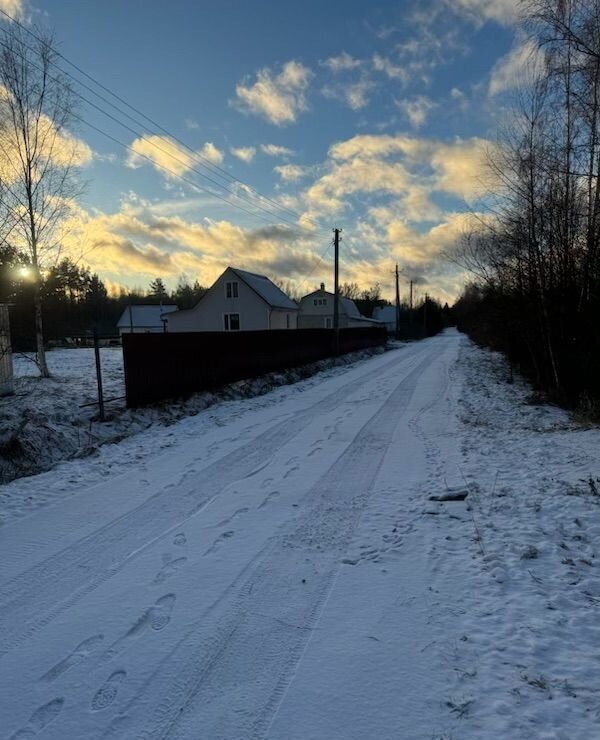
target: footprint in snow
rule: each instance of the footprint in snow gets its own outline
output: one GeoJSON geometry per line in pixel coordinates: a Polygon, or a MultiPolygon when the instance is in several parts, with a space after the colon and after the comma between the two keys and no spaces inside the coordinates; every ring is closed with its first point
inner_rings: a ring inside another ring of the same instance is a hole
{"type": "Polygon", "coordinates": [[[57,717],[62,709],[65,700],[61,698],[56,698],[36,709],[30,718],[27,726],[19,730],[11,736],[10,740],[24,740],[35,736],[57,717]]]}
{"type": "Polygon", "coordinates": [[[215,540],[213,544],[203,555],[207,555],[217,551],[225,540],[230,538],[235,534],[234,530],[230,530],[225,532],[224,532],[215,540]]]}
{"type": "Polygon", "coordinates": [[[186,538],[185,534],[182,532],[176,534],[173,541],[173,544],[177,546],[181,546],[185,545],[187,541],[186,538]]]}
{"type": "Polygon", "coordinates": [[[48,672],[41,677],[41,681],[52,682],[62,674],[74,666],[80,663],[90,654],[100,646],[104,638],[103,634],[99,634],[88,638],[82,642],[68,655],[62,660],[51,668],[48,672]]]}
{"type": "Polygon", "coordinates": [[[261,509],[268,505],[269,502],[274,498],[279,496],[280,492],[276,490],[272,491],[271,491],[259,505],[258,508],[261,509]]]}
{"type": "Polygon", "coordinates": [[[126,672],[124,670],[120,670],[111,674],[111,675],[103,685],[98,690],[92,700],[91,707],[93,711],[99,711],[109,706],[116,698],[119,686],[126,676],[126,672]]]}
{"type": "Polygon", "coordinates": [[[157,631],[162,630],[169,623],[172,611],[176,598],[175,593],[170,593],[159,598],[152,607],[148,608],[136,621],[127,632],[115,641],[106,651],[103,655],[101,661],[104,663],[115,658],[119,654],[126,649],[128,644],[134,639],[137,639],[141,634],[146,632],[149,627],[157,631]]]}
{"type": "Polygon", "coordinates": [[[250,510],[248,507],[244,507],[237,510],[230,516],[220,522],[215,526],[220,527],[227,525],[234,519],[238,516],[246,513],[250,510]]]}
{"type": "Polygon", "coordinates": [[[156,575],[153,581],[154,584],[158,584],[162,583],[171,576],[187,562],[187,557],[183,556],[175,558],[169,553],[163,554],[163,566],[159,572],[156,575]]]}
{"type": "Polygon", "coordinates": [[[175,594],[167,594],[156,601],[154,606],[150,609],[149,616],[150,625],[152,629],[157,631],[161,630],[169,624],[172,611],[176,599],[175,594]]]}

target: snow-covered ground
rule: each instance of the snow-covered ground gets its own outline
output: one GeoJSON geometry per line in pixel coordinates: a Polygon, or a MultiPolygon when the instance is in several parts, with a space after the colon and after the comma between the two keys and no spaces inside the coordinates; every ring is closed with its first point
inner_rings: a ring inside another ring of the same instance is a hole
{"type": "Polygon", "coordinates": [[[94,350],[90,348],[57,349],[46,353],[51,376],[48,380],[41,378],[31,355],[19,354],[14,356],[15,395],[0,398],[0,484],[22,476],[43,472],[64,460],[93,455],[105,444],[117,442],[158,425],[169,425],[186,416],[195,414],[220,401],[259,395],[280,385],[286,385],[320,372],[355,362],[383,350],[379,348],[356,352],[337,358],[323,360],[298,369],[269,374],[257,379],[230,384],[217,392],[201,392],[181,401],[156,404],[151,407],[132,410],[126,409],[122,351],[120,347],[101,349],[103,391],[106,402],[106,422],[98,422],[97,387],[94,350]]]}
{"type": "Polygon", "coordinates": [[[600,667],[598,544],[600,533],[600,429],[580,427],[559,409],[531,404],[525,383],[506,384],[503,361],[452,331],[254,398],[221,403],[167,427],[156,426],[86,458],[65,462],[51,471],[5,485],[3,502],[23,512],[26,500],[51,503],[23,518],[9,515],[0,540],[0,714],[6,738],[180,738],[301,740],[403,740],[590,739],[598,736],[600,667]],[[449,494],[463,501],[434,501],[449,494]]]}

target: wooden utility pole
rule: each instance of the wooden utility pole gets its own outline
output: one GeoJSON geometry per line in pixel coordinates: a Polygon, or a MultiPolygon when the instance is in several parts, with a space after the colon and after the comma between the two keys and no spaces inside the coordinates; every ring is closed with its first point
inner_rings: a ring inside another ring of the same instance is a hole
{"type": "Polygon", "coordinates": [[[396,264],[395,271],[396,302],[396,327],[395,325],[396,336],[397,340],[400,336],[400,304],[399,281],[399,275],[398,264],[396,264]]]}
{"type": "Polygon", "coordinates": [[[410,280],[410,289],[409,310],[409,314],[410,322],[412,325],[413,317],[413,280],[410,280]]]}
{"type": "Polygon", "coordinates": [[[333,317],[334,339],[334,348],[336,355],[339,350],[339,253],[340,229],[334,227],[334,310],[333,317]]]}
{"type": "Polygon", "coordinates": [[[427,315],[428,299],[428,295],[426,292],[425,296],[424,309],[424,325],[425,333],[427,333],[427,315]]]}

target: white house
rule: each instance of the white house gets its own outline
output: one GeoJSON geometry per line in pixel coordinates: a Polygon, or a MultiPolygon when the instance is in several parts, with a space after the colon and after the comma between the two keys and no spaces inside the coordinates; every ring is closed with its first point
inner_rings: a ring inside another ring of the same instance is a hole
{"type": "MultiPolygon", "coordinates": [[[[303,297],[300,302],[300,312],[298,318],[298,328],[333,328],[334,294],[326,291],[324,283],[321,283],[320,289],[303,297]]],[[[339,328],[352,328],[374,326],[381,326],[380,322],[370,319],[361,315],[354,301],[348,298],[339,297],[339,328]]]]}
{"type": "Polygon", "coordinates": [[[385,324],[387,331],[391,333],[396,332],[396,306],[387,305],[386,306],[376,307],[373,312],[373,318],[385,324]]]}
{"type": "Polygon", "coordinates": [[[170,313],[167,317],[168,332],[238,331],[251,331],[275,329],[297,329],[298,305],[285,294],[267,277],[235,268],[229,266],[215,282],[194,308],[170,313]]]}
{"type": "Polygon", "coordinates": [[[177,311],[177,305],[129,305],[123,312],[117,323],[117,327],[121,336],[126,333],[156,333],[165,331],[164,316],[169,313],[177,311]]]}

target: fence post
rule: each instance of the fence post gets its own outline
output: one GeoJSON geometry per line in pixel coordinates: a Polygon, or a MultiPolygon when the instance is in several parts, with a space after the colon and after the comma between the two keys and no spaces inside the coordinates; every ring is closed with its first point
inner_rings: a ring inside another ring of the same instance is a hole
{"type": "Polygon", "coordinates": [[[97,383],[98,395],[99,417],[99,421],[104,421],[105,417],[103,393],[101,367],[99,347],[99,342],[97,328],[95,325],[93,331],[93,336],[95,359],[97,383]]]}

